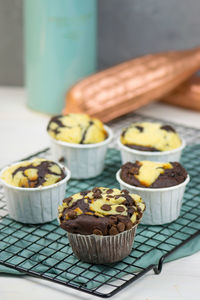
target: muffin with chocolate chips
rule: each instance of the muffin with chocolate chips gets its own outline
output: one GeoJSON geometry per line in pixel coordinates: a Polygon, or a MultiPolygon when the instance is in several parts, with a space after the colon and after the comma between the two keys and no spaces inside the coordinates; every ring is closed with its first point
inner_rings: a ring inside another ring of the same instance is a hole
{"type": "Polygon", "coordinates": [[[119,146],[121,150],[122,158],[123,163],[130,161],[141,160],[164,161],[179,161],[182,149],[184,148],[185,144],[183,140],[172,126],[166,124],[147,122],[140,122],[136,123],[133,123],[122,131],[121,135],[118,141],[119,146]]]}
{"type": "Polygon", "coordinates": [[[39,158],[35,158],[35,159],[18,163],[10,166],[1,171],[0,178],[3,185],[8,207],[9,216],[19,222],[33,224],[49,222],[57,218],[57,206],[62,203],[62,201],[65,195],[66,184],[70,177],[70,171],[62,166],[52,161],[39,158]]]}
{"type": "Polygon", "coordinates": [[[168,162],[164,163],[148,161],[137,161],[133,163],[128,162],[122,166],[120,170],[117,172],[116,176],[121,188],[126,188],[131,192],[139,194],[144,199],[146,206],[146,210],[141,223],[155,225],[168,223],[173,221],[179,217],[183,195],[186,185],[189,181],[189,176],[183,166],[177,162],[168,162]]]}
{"type": "Polygon", "coordinates": [[[60,227],[67,231],[69,240],[75,255],[80,259],[87,262],[97,263],[109,263],[121,260],[129,254],[131,250],[136,228],[141,219],[146,206],[139,195],[130,193],[126,190],[111,189],[101,187],[79,193],[65,199],[59,209],[60,227]]]}
{"type": "Polygon", "coordinates": [[[99,120],[88,115],[71,113],[72,114],[54,116],[50,120],[47,127],[47,131],[49,135],[54,159],[65,164],[71,171],[72,177],[78,179],[94,177],[99,175],[103,171],[105,154],[108,146],[112,138],[112,132],[110,128],[106,126],[99,120]]]}

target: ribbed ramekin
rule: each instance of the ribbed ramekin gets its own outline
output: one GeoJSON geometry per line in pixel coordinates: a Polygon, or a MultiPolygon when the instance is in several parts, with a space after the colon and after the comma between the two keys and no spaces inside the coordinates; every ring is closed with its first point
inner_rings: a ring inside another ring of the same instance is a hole
{"type": "Polygon", "coordinates": [[[181,138],[182,143],[180,147],[177,148],[169,151],[156,152],[146,151],[142,151],[136,150],[126,146],[121,143],[120,138],[118,138],[117,142],[121,153],[121,157],[122,161],[123,164],[127,162],[133,162],[137,160],[139,161],[148,160],[157,162],[161,162],[165,161],[172,162],[174,161],[179,162],[181,157],[182,151],[186,145],[185,139],[181,138]]]}
{"type": "Polygon", "coordinates": [[[105,236],[95,235],[94,234],[90,235],[84,235],[69,233],[68,231],[68,238],[73,251],[76,257],[85,262],[97,264],[104,264],[116,262],[121,260],[128,256],[131,252],[134,239],[136,231],[137,225],[136,225],[130,229],[116,235],[105,236]]]}
{"type": "Polygon", "coordinates": [[[141,196],[144,201],[146,205],[146,209],[141,220],[141,224],[156,225],[164,224],[171,222],[175,220],[179,217],[185,188],[188,183],[190,179],[189,174],[186,179],[183,183],[178,185],[170,187],[164,188],[143,188],[130,185],[124,182],[120,177],[121,168],[116,174],[116,178],[120,185],[121,189],[127,189],[131,193],[135,193],[141,196]]]}
{"type": "MultiPolygon", "coordinates": [[[[63,199],[65,198],[66,186],[67,182],[70,178],[70,171],[64,167],[66,177],[60,181],[54,184],[47,186],[35,188],[28,188],[16,187],[6,183],[2,178],[0,181],[3,186],[6,200],[7,200],[8,212],[11,218],[19,222],[30,224],[36,224],[49,222],[57,218],[58,214],[58,206],[62,204],[63,199]]],[[[7,167],[2,170],[0,174],[0,178],[3,173],[8,167],[7,167]]],[[[60,167],[63,168],[63,166],[59,164],[60,167]]]]}
{"type": "Polygon", "coordinates": [[[108,135],[107,139],[99,143],[93,144],[74,144],[61,141],[54,139],[50,137],[51,146],[52,152],[52,156],[53,160],[58,161],[56,162],[62,161],[63,164],[70,169],[71,173],[71,177],[77,179],[83,179],[95,177],[101,174],[104,168],[104,163],[105,157],[109,143],[112,141],[113,135],[112,131],[109,127],[104,125],[108,135]]]}

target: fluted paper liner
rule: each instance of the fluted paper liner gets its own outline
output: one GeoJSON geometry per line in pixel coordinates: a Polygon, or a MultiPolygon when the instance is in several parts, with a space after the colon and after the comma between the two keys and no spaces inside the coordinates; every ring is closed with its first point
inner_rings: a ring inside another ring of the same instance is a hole
{"type": "MultiPolygon", "coordinates": [[[[58,206],[62,204],[62,202],[65,197],[66,188],[66,184],[70,177],[70,171],[65,168],[66,177],[60,181],[54,184],[48,186],[35,188],[25,188],[17,187],[7,184],[5,181],[1,180],[2,185],[3,183],[4,192],[7,203],[9,216],[16,221],[28,224],[36,224],[49,222],[57,218],[58,212],[58,206]]],[[[1,173],[2,174],[5,169],[3,169],[1,173]]]]}
{"type": "Polygon", "coordinates": [[[110,143],[113,137],[112,131],[109,127],[104,125],[109,137],[102,142],[94,144],[72,144],[56,140],[57,139],[50,138],[51,142],[52,156],[53,160],[59,162],[61,158],[65,161],[63,163],[70,169],[72,178],[79,179],[83,179],[92,178],[97,176],[101,174],[104,168],[105,157],[109,143],[110,143]]]}
{"type": "Polygon", "coordinates": [[[136,230],[138,223],[130,229],[116,235],[103,236],[97,235],[91,234],[93,235],[85,235],[70,233],[68,231],[68,238],[73,251],[76,257],[85,262],[96,264],[106,264],[116,262],[121,260],[128,256],[131,252],[136,230]]]}
{"type": "Polygon", "coordinates": [[[180,215],[181,206],[185,188],[188,183],[190,179],[189,174],[186,179],[183,183],[178,185],[166,188],[147,188],[135,187],[128,184],[123,181],[120,177],[120,169],[115,176],[120,184],[120,189],[127,189],[131,193],[135,193],[141,196],[146,205],[146,209],[141,220],[141,224],[155,225],[159,225],[172,222],[177,219],[180,215]]]}

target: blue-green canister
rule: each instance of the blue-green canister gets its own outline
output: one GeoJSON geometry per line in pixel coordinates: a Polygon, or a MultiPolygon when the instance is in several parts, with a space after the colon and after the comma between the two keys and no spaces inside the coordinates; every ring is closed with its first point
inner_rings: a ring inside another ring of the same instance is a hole
{"type": "Polygon", "coordinates": [[[25,81],[27,90],[28,106],[33,109],[50,114],[60,114],[63,108],[66,93],[70,86],[82,78],[95,72],[96,70],[96,0],[24,0],[24,33],[25,55],[25,81]]]}

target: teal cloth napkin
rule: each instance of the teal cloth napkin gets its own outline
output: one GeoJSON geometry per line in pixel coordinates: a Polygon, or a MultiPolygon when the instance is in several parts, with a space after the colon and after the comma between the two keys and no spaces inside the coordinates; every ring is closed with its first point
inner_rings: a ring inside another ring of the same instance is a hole
{"type": "MultiPolygon", "coordinates": [[[[199,158],[200,152],[200,146],[194,146],[186,147],[183,157],[182,162],[190,174],[191,180],[185,192],[183,205],[180,218],[175,222],[161,226],[149,226],[139,225],[137,231],[131,255],[126,258],[122,261],[111,265],[91,265],[80,261],[73,255],[72,250],[68,243],[66,232],[61,229],[56,221],[46,224],[35,226],[21,224],[12,220],[7,216],[0,220],[0,261],[10,263],[13,267],[17,265],[27,270],[31,270],[39,273],[43,273],[50,278],[56,278],[64,282],[70,282],[74,285],[87,287],[89,289],[96,288],[106,282],[125,276],[130,273],[133,274],[141,271],[151,265],[158,264],[160,258],[191,235],[194,234],[200,230],[200,223],[194,220],[193,210],[200,215],[200,208],[196,207],[200,199],[199,194],[200,190],[196,190],[196,197],[190,193],[194,188],[194,182],[197,175],[194,171],[194,167],[188,158],[191,152],[199,158]],[[186,220],[182,217],[184,212],[188,210],[187,201],[190,201],[190,207],[193,207],[188,215],[186,220]],[[191,222],[192,227],[185,227],[185,222],[191,222]],[[165,237],[170,237],[167,241],[165,237]]],[[[67,189],[67,196],[82,190],[86,190],[96,186],[119,187],[115,179],[115,173],[119,169],[121,164],[119,153],[116,149],[110,149],[107,156],[105,169],[102,175],[90,180],[71,180],[67,189]]],[[[171,254],[164,262],[167,262],[191,255],[200,250],[200,235],[199,235],[171,254]]],[[[0,264],[0,272],[16,275],[24,275],[26,274],[0,264]]],[[[196,167],[196,172],[200,171],[196,167]]]]}

